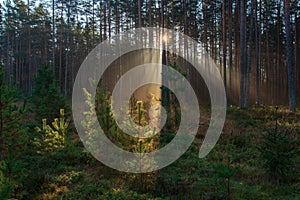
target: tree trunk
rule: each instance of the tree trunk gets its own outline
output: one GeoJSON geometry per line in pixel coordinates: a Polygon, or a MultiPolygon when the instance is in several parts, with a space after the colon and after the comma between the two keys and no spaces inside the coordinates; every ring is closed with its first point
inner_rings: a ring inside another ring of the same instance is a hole
{"type": "MultiPolygon", "coordinates": [[[[274,79],[275,77],[274,84],[276,84],[275,91],[275,96],[277,100],[278,101],[279,99],[280,93],[280,89],[283,88],[280,84],[280,80],[279,73],[278,73],[280,70],[281,58],[282,54],[281,50],[282,46],[281,39],[280,34],[281,36],[281,14],[280,12],[281,8],[280,4],[278,4],[277,13],[277,50],[276,65],[275,74],[274,79]]],[[[282,102],[279,102],[281,101],[275,103],[277,104],[282,102]]]]}
{"type": "Polygon", "coordinates": [[[233,61],[232,52],[233,54],[232,49],[232,0],[229,0],[228,11],[228,27],[229,33],[228,31],[229,36],[228,34],[229,48],[229,89],[231,92],[232,86],[232,67],[233,61]]]}
{"type": "Polygon", "coordinates": [[[186,0],[183,0],[183,10],[184,14],[183,12],[184,17],[183,15],[184,21],[183,23],[184,27],[184,34],[187,34],[187,10],[186,6],[187,8],[187,4],[186,0]]]}
{"type": "Polygon", "coordinates": [[[95,0],[92,0],[92,48],[94,48],[95,44],[95,0]]]}
{"type": "Polygon", "coordinates": [[[259,97],[260,77],[259,60],[259,47],[260,41],[258,35],[258,27],[257,6],[257,2],[256,0],[254,5],[255,27],[255,51],[256,69],[256,104],[257,106],[260,102],[259,97]]]}
{"type": "Polygon", "coordinates": [[[235,46],[234,61],[235,70],[234,71],[236,76],[234,78],[234,85],[238,85],[238,78],[239,60],[239,53],[240,48],[239,35],[239,30],[240,18],[239,20],[240,12],[240,5],[237,1],[237,5],[235,6],[234,17],[235,21],[234,40],[235,40],[234,42],[235,46]]]}
{"type": "Polygon", "coordinates": [[[294,53],[295,58],[295,62],[296,74],[297,78],[296,80],[296,84],[298,87],[298,94],[296,94],[296,99],[297,97],[299,102],[300,96],[300,87],[299,89],[300,81],[300,62],[298,54],[299,54],[299,38],[300,40],[299,29],[300,28],[299,26],[300,18],[298,16],[298,12],[295,12],[295,55],[294,53]]]}
{"type": "Polygon", "coordinates": [[[227,1],[223,0],[222,5],[222,27],[223,25],[222,29],[223,49],[223,75],[225,90],[227,89],[227,83],[226,70],[226,66],[227,50],[227,44],[226,40],[227,42],[226,33],[227,35],[226,28],[226,2],[227,1]]]}
{"type": "MultiPolygon", "coordinates": [[[[270,79],[271,75],[270,63],[269,46],[269,17],[269,11],[268,0],[265,0],[264,2],[266,9],[265,17],[266,37],[265,42],[266,40],[265,57],[265,61],[266,79],[266,88],[270,93],[271,89],[270,79]]],[[[273,101],[273,98],[271,98],[271,101],[273,101]]],[[[272,96],[272,93],[271,94],[272,96]]]]}
{"type": "Polygon", "coordinates": [[[59,66],[59,82],[62,83],[62,67],[63,51],[63,15],[64,11],[63,13],[64,0],[62,0],[61,5],[61,18],[60,22],[61,20],[60,35],[60,51],[59,66]]]}
{"type": "Polygon", "coordinates": [[[119,6],[119,2],[120,1],[116,0],[115,4],[115,8],[116,12],[115,10],[116,14],[116,34],[119,34],[120,30],[120,19],[119,6]]]}
{"type": "Polygon", "coordinates": [[[141,0],[138,0],[138,27],[141,28],[142,26],[141,12],[141,0]]]}
{"type": "Polygon", "coordinates": [[[4,74],[1,73],[3,73],[3,69],[1,68],[4,66],[0,66],[1,67],[0,70],[1,70],[0,73],[0,161],[2,160],[3,156],[2,157],[3,153],[3,114],[2,97],[2,85],[4,82],[4,74]]]}
{"type": "Polygon", "coordinates": [[[103,40],[106,40],[107,36],[107,17],[106,13],[107,7],[107,1],[105,1],[104,6],[103,12],[104,16],[103,15],[104,20],[103,18],[104,23],[103,25],[104,27],[103,26],[104,30],[103,35],[103,40]]]}
{"type": "Polygon", "coordinates": [[[64,93],[66,97],[68,93],[67,89],[69,88],[67,88],[68,84],[68,73],[69,61],[70,45],[70,40],[69,42],[70,38],[70,5],[71,7],[70,2],[72,1],[68,0],[67,5],[67,24],[68,28],[67,33],[67,39],[66,43],[67,41],[66,47],[67,45],[66,52],[66,63],[64,77],[64,93]]]}
{"type": "Polygon", "coordinates": [[[55,76],[55,0],[52,0],[52,69],[55,76]]]}
{"type": "Polygon", "coordinates": [[[285,16],[285,21],[286,41],[287,55],[288,79],[289,99],[289,105],[290,111],[294,112],[296,109],[295,93],[294,78],[293,61],[293,52],[292,47],[293,49],[292,42],[291,26],[290,21],[290,1],[288,0],[284,0],[285,16]]]}
{"type": "Polygon", "coordinates": [[[149,13],[148,17],[149,23],[149,27],[152,27],[152,4],[153,4],[152,0],[149,0],[149,13]]]}
{"type": "Polygon", "coordinates": [[[253,29],[253,21],[254,9],[254,5],[256,2],[256,0],[252,0],[251,7],[250,23],[250,27],[249,34],[250,32],[249,40],[248,55],[246,74],[246,78],[245,93],[245,107],[248,107],[250,103],[250,83],[251,65],[251,57],[252,47],[253,29]]]}
{"type": "Polygon", "coordinates": [[[27,25],[28,29],[28,90],[29,94],[31,94],[32,84],[32,70],[31,53],[31,33],[30,22],[31,24],[30,15],[30,1],[28,0],[27,3],[27,7],[28,23],[28,27],[27,25]]]}
{"type": "Polygon", "coordinates": [[[245,108],[245,77],[246,59],[246,21],[245,4],[245,0],[240,0],[240,93],[239,104],[240,108],[245,108]]]}
{"type": "Polygon", "coordinates": [[[109,33],[109,38],[111,38],[111,2],[112,1],[108,0],[108,33],[109,31],[108,35],[109,33]]]}

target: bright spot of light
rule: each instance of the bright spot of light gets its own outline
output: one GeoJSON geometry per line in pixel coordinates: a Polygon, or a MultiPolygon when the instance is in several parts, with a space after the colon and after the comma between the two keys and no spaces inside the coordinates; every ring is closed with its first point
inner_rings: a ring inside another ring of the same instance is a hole
{"type": "Polygon", "coordinates": [[[167,43],[168,41],[168,36],[166,35],[164,35],[162,39],[164,43],[167,43]]]}

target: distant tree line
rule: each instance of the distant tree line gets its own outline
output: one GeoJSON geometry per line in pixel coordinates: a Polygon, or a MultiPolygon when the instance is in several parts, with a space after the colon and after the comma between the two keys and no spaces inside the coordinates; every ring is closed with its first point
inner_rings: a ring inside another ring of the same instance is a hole
{"type": "Polygon", "coordinates": [[[46,65],[51,68],[65,95],[70,96],[76,75],[82,61],[95,46],[105,39],[122,31],[139,27],[150,27],[157,26],[179,30],[196,40],[204,44],[205,49],[218,65],[222,74],[230,103],[238,104],[243,108],[253,104],[289,104],[291,110],[295,110],[296,103],[300,98],[300,43],[300,1],[278,0],[174,0],[170,1],[162,0],[48,0],[41,1],[30,0],[5,0],[0,3],[0,60],[6,67],[6,77],[7,83],[12,76],[19,89],[26,94],[31,94],[33,87],[33,79],[41,66],[46,65]]]}

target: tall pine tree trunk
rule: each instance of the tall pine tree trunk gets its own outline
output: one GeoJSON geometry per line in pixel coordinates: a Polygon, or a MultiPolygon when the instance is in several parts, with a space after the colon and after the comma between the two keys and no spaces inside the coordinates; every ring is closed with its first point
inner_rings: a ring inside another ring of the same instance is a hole
{"type": "Polygon", "coordinates": [[[257,1],[255,1],[254,7],[255,25],[255,51],[256,69],[256,102],[255,100],[256,105],[259,105],[260,103],[259,95],[260,83],[260,77],[259,60],[259,46],[260,42],[258,34],[259,34],[258,29],[258,24],[257,5],[257,1]]]}
{"type": "MultiPolygon", "coordinates": [[[[269,32],[269,12],[270,14],[269,9],[268,0],[265,0],[264,2],[266,9],[265,17],[266,37],[265,42],[266,40],[265,56],[265,60],[266,78],[266,88],[271,94],[272,96],[271,86],[270,82],[271,83],[270,79],[271,75],[270,61],[269,48],[269,39],[270,41],[269,32]]],[[[271,104],[273,100],[271,97],[271,104]]]]}
{"type": "Polygon", "coordinates": [[[60,22],[61,20],[60,24],[61,22],[60,27],[60,48],[59,63],[59,81],[61,85],[62,81],[62,67],[63,51],[63,15],[64,11],[63,13],[64,0],[62,0],[61,5],[61,17],[60,22]]]}
{"type": "Polygon", "coordinates": [[[235,50],[234,55],[234,65],[235,71],[234,69],[235,75],[234,79],[233,77],[234,82],[233,85],[237,85],[239,84],[238,80],[239,76],[238,78],[239,60],[240,51],[239,53],[240,47],[239,37],[239,33],[240,15],[240,5],[238,2],[235,7],[234,13],[234,17],[235,21],[234,24],[235,24],[234,29],[234,41],[235,47],[234,45],[235,50]]]}
{"type": "Polygon", "coordinates": [[[253,29],[253,21],[254,9],[254,5],[256,0],[252,0],[251,7],[250,24],[250,31],[249,29],[250,34],[249,39],[249,43],[247,59],[246,79],[245,84],[245,107],[248,107],[250,103],[250,83],[251,65],[251,57],[252,47],[253,29]]]}
{"type": "Polygon", "coordinates": [[[64,77],[64,93],[66,97],[68,93],[67,89],[69,88],[67,88],[68,84],[68,74],[69,60],[69,56],[71,48],[70,47],[70,6],[71,0],[68,0],[67,5],[67,30],[68,28],[67,33],[67,39],[66,43],[67,41],[66,47],[67,45],[66,52],[66,63],[64,77]]]}
{"type": "Polygon", "coordinates": [[[290,1],[288,0],[284,0],[284,4],[285,12],[284,17],[285,15],[285,23],[286,39],[287,59],[288,75],[288,79],[289,99],[289,105],[290,111],[294,112],[296,109],[295,91],[294,80],[293,60],[293,52],[292,47],[293,49],[292,42],[291,26],[290,21],[290,1]]]}
{"type": "Polygon", "coordinates": [[[227,82],[226,67],[227,51],[227,44],[226,40],[227,42],[226,34],[227,36],[226,27],[226,2],[227,1],[223,0],[222,5],[222,30],[223,34],[222,32],[223,48],[223,75],[225,90],[227,89],[227,82]]]}
{"type": "Polygon", "coordinates": [[[52,69],[55,76],[55,0],[52,0],[52,69]]]}
{"type": "Polygon", "coordinates": [[[149,14],[148,15],[149,27],[152,27],[152,4],[153,4],[152,0],[149,0],[149,14]]]}
{"type": "Polygon", "coordinates": [[[108,33],[110,39],[111,37],[111,0],[108,0],[108,33]]]}
{"type": "Polygon", "coordinates": [[[239,104],[240,108],[245,108],[245,77],[246,59],[246,15],[245,10],[246,12],[245,5],[245,0],[240,0],[240,91],[239,104]]]}
{"type": "Polygon", "coordinates": [[[296,99],[297,97],[299,102],[300,96],[300,64],[299,54],[298,56],[299,52],[300,54],[299,49],[300,49],[299,44],[300,35],[299,32],[300,18],[298,16],[298,12],[295,12],[295,52],[294,54],[295,58],[295,62],[296,74],[297,78],[296,80],[296,84],[298,87],[298,94],[296,94],[296,99]]]}
{"type": "Polygon", "coordinates": [[[103,40],[106,40],[107,38],[107,17],[106,13],[107,7],[107,3],[105,0],[103,12],[104,16],[103,17],[103,23],[104,21],[103,26],[104,31],[103,34],[103,40]]]}
{"type": "Polygon", "coordinates": [[[141,28],[142,27],[141,14],[141,0],[138,0],[138,27],[141,28]]]}
{"type": "Polygon", "coordinates": [[[281,58],[282,54],[281,50],[282,46],[281,39],[281,15],[280,10],[281,12],[281,8],[280,4],[278,4],[277,13],[277,48],[276,53],[277,51],[276,61],[275,78],[274,84],[276,84],[275,91],[275,96],[277,100],[277,101],[279,100],[279,102],[276,102],[277,105],[281,100],[282,98],[279,99],[280,95],[280,89],[283,88],[280,84],[280,79],[279,74],[281,63],[281,58]]]}
{"type": "Polygon", "coordinates": [[[228,9],[228,29],[229,33],[228,31],[229,36],[228,34],[229,48],[229,89],[231,92],[232,88],[232,71],[233,59],[232,52],[233,54],[232,47],[232,0],[227,1],[229,2],[228,9]]]}
{"type": "Polygon", "coordinates": [[[1,68],[4,66],[0,66],[0,161],[2,160],[3,150],[3,111],[2,94],[2,85],[4,82],[4,73],[3,75],[4,70],[1,68]]]}
{"type": "Polygon", "coordinates": [[[116,20],[116,34],[119,34],[120,30],[120,19],[119,6],[119,2],[120,1],[116,0],[115,5],[116,20]]]}
{"type": "Polygon", "coordinates": [[[207,0],[202,0],[202,4],[203,20],[203,25],[204,39],[203,39],[205,51],[207,51],[204,53],[208,53],[208,40],[207,21],[208,20],[206,16],[207,16],[207,4],[208,4],[207,0]]]}
{"type": "Polygon", "coordinates": [[[92,0],[92,48],[94,48],[95,44],[95,22],[96,24],[95,19],[95,0],[92,0]]]}
{"type": "Polygon", "coordinates": [[[30,95],[32,88],[32,65],[31,48],[31,31],[30,22],[31,24],[30,15],[30,1],[28,0],[27,3],[27,7],[28,23],[28,27],[27,25],[28,29],[28,91],[30,95]]]}

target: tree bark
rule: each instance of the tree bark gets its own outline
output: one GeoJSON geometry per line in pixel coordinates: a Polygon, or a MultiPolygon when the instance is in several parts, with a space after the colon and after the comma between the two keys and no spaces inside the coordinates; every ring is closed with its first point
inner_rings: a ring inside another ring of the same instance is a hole
{"type": "Polygon", "coordinates": [[[240,17],[239,19],[240,13],[240,5],[238,2],[235,8],[234,14],[235,24],[234,37],[234,41],[235,47],[234,45],[235,50],[234,55],[234,66],[235,70],[234,85],[238,85],[238,75],[239,63],[239,59],[240,51],[239,53],[240,48],[239,35],[239,31],[240,17]]]}
{"type": "Polygon", "coordinates": [[[288,0],[284,0],[285,16],[285,24],[286,38],[287,58],[288,75],[288,79],[289,99],[289,105],[290,111],[294,112],[296,109],[295,91],[294,80],[293,60],[293,52],[291,28],[290,19],[290,1],[288,0]]]}
{"type": "Polygon", "coordinates": [[[2,97],[2,85],[4,81],[2,79],[4,78],[4,74],[2,74],[3,70],[1,65],[0,68],[1,66],[0,71],[1,69],[0,74],[0,161],[2,160],[3,156],[3,114],[2,97]]]}
{"type": "Polygon", "coordinates": [[[116,34],[119,34],[120,30],[120,19],[119,6],[119,2],[120,1],[116,0],[115,4],[115,8],[116,12],[115,11],[116,15],[116,34]]]}
{"type": "Polygon", "coordinates": [[[277,87],[275,87],[275,96],[277,100],[278,101],[279,99],[279,102],[276,102],[276,104],[280,103],[279,96],[280,96],[280,89],[283,88],[280,84],[280,79],[279,74],[278,72],[280,71],[281,59],[282,54],[281,49],[282,45],[281,40],[281,15],[280,10],[281,12],[281,8],[280,4],[278,4],[277,13],[277,48],[276,52],[277,52],[276,62],[276,66],[274,78],[274,85],[276,84],[277,87]]]}
{"type": "Polygon", "coordinates": [[[29,94],[31,94],[32,86],[32,70],[31,53],[31,31],[30,22],[31,24],[30,15],[30,0],[27,0],[27,7],[28,23],[28,27],[27,25],[28,29],[28,90],[29,94]]]}
{"type": "MultiPolygon", "coordinates": [[[[59,64],[59,82],[62,83],[62,67],[63,51],[63,15],[64,11],[63,8],[64,4],[64,0],[62,0],[61,5],[61,18],[60,22],[61,20],[60,29],[60,49],[59,64]]],[[[62,87],[61,88],[62,90],[62,87]]]]}
{"type": "Polygon", "coordinates": [[[55,0],[52,0],[52,69],[55,76],[55,0]]]}
{"type": "Polygon", "coordinates": [[[149,22],[147,23],[149,23],[149,27],[152,27],[152,4],[153,4],[152,0],[149,0],[149,13],[148,18],[149,22]]]}
{"type": "Polygon", "coordinates": [[[222,26],[223,26],[222,28],[223,32],[222,30],[223,48],[223,75],[225,90],[227,90],[227,85],[226,68],[227,51],[227,41],[226,34],[227,36],[226,27],[226,2],[227,1],[223,0],[222,5],[222,26]]]}
{"type": "Polygon", "coordinates": [[[95,44],[95,0],[92,0],[92,48],[94,48],[95,44]]]}
{"type": "Polygon", "coordinates": [[[109,38],[111,38],[111,0],[108,0],[108,33],[109,31],[108,35],[109,33],[109,38]]]}
{"type": "Polygon", "coordinates": [[[141,28],[142,26],[141,12],[141,0],[138,0],[138,27],[141,28]]]}
{"type": "Polygon", "coordinates": [[[245,108],[245,77],[246,59],[246,21],[245,4],[245,0],[240,0],[240,91],[239,104],[240,108],[245,108]]]}
{"type": "Polygon", "coordinates": [[[266,9],[265,17],[266,37],[265,42],[266,40],[265,55],[265,61],[266,79],[266,88],[269,92],[271,91],[271,87],[270,80],[271,75],[270,70],[271,72],[270,65],[269,42],[270,37],[269,36],[269,11],[268,0],[265,0],[264,2],[266,9]]]}
{"type": "Polygon", "coordinates": [[[249,43],[247,61],[246,77],[245,92],[245,107],[248,107],[250,103],[250,83],[251,65],[251,57],[252,47],[253,29],[253,21],[254,9],[254,5],[256,0],[252,0],[251,7],[250,24],[250,31],[249,29],[250,34],[249,39],[249,43]]]}
{"type": "Polygon", "coordinates": [[[255,1],[254,7],[255,25],[255,51],[256,69],[256,102],[255,102],[257,106],[260,102],[259,96],[260,78],[259,59],[259,47],[260,41],[258,35],[258,24],[257,7],[257,1],[255,1]]]}
{"type": "Polygon", "coordinates": [[[64,93],[66,97],[68,94],[68,90],[67,92],[68,86],[67,88],[68,84],[68,73],[69,61],[70,45],[70,40],[69,42],[70,38],[70,8],[71,4],[70,6],[71,1],[69,0],[68,0],[67,5],[67,28],[68,26],[67,35],[67,39],[66,43],[67,41],[66,47],[67,45],[66,54],[66,63],[64,77],[64,93]]]}
{"type": "Polygon", "coordinates": [[[228,34],[229,48],[229,89],[231,92],[232,88],[232,71],[233,59],[232,52],[233,54],[232,49],[232,0],[229,0],[228,3],[229,4],[228,7],[228,29],[229,33],[228,31],[229,36],[228,34]]]}
{"type": "Polygon", "coordinates": [[[103,19],[104,17],[103,21],[104,21],[103,27],[104,25],[103,29],[104,27],[103,38],[104,36],[103,40],[106,40],[107,36],[107,17],[106,13],[107,7],[107,1],[105,1],[104,6],[103,12],[104,14],[103,19]]]}
{"type": "Polygon", "coordinates": [[[300,63],[299,56],[297,56],[299,53],[299,49],[300,49],[299,45],[299,41],[300,37],[299,32],[300,18],[298,16],[298,12],[295,12],[295,54],[294,52],[295,60],[296,76],[297,76],[296,83],[296,84],[298,87],[298,94],[296,94],[296,99],[297,97],[299,102],[300,96],[300,87],[299,89],[300,81],[300,63]]]}

